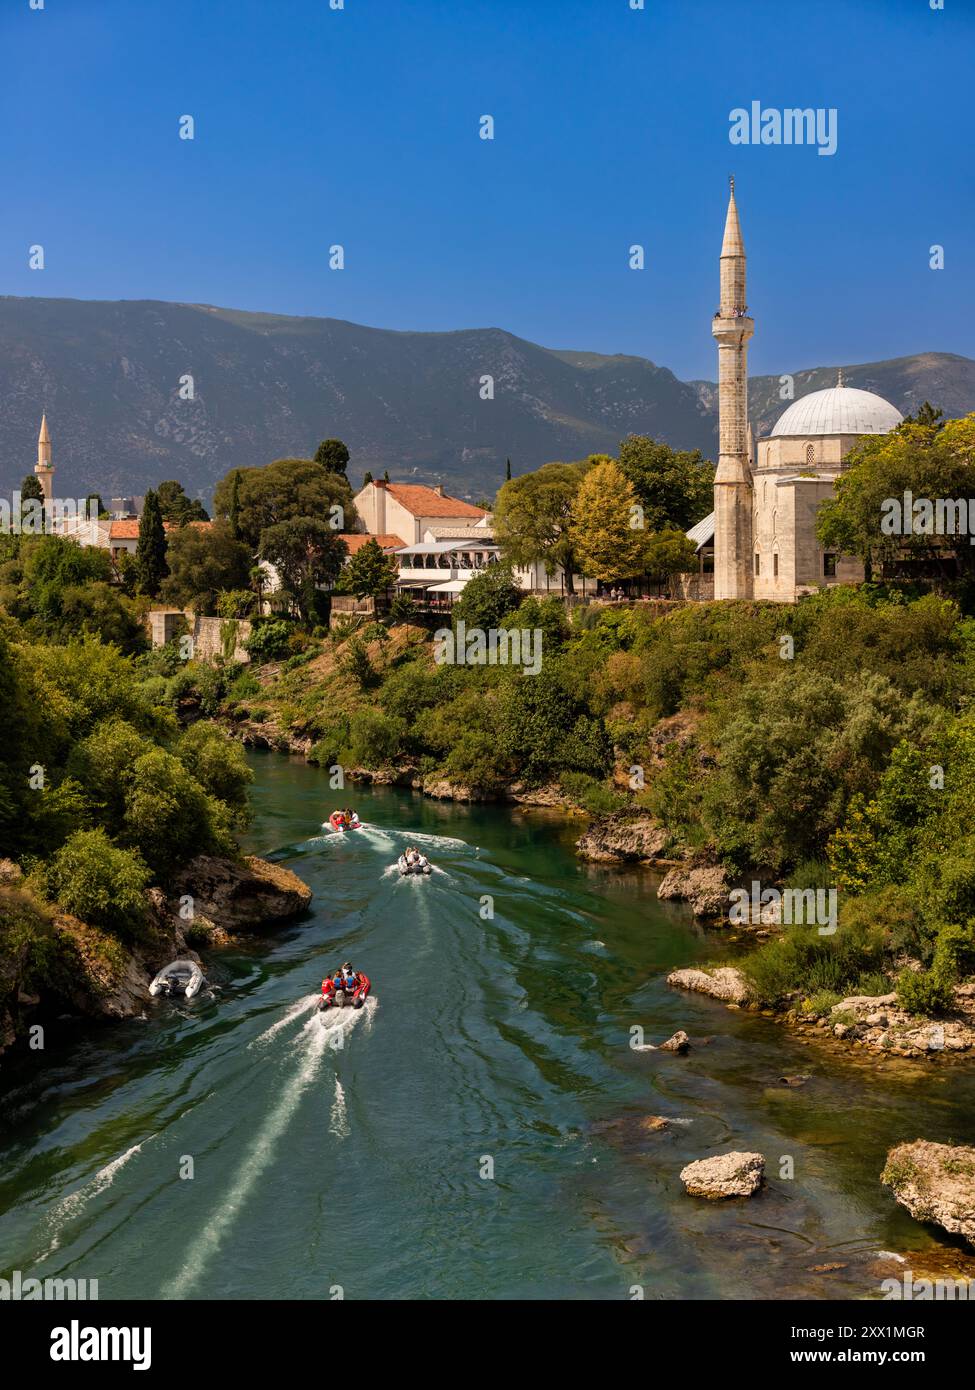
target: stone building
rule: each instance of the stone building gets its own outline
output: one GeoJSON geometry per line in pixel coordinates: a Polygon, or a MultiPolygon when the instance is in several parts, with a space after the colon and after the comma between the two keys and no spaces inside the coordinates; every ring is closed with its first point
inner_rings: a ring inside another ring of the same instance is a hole
{"type": "Polygon", "coordinates": [[[720,305],[711,325],[719,352],[719,456],[714,485],[715,511],[689,532],[703,557],[713,539],[714,598],[756,598],[790,603],[823,587],[863,580],[860,561],[824,550],[815,535],[816,514],[821,503],[831,496],[849,451],[863,435],[884,434],[901,422],[901,414],[880,395],[844,386],[841,372],[836,386],[799,398],[784,411],[769,435],[754,445],[748,418],[747,349],[755,327],[746,303],[746,257],[732,182],[720,260],[720,305]]]}

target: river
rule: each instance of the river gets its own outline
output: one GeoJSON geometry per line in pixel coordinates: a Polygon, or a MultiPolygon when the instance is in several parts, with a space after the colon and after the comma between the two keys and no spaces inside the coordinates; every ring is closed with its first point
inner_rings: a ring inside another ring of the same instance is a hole
{"type": "Polygon", "coordinates": [[[253,754],[255,819],[246,846],[294,869],[315,891],[308,917],[208,959],[215,998],[153,1004],[146,1018],[112,1026],[70,1025],[48,1051],[7,1057],[0,1076],[0,1273],[98,1279],[101,1298],[678,1298],[877,1297],[876,1251],[897,1251],[916,1261],[963,1259],[899,1208],[877,1181],[889,1145],[906,1139],[975,1142],[975,1072],[964,1067],[880,1063],[805,1046],[773,1021],[668,989],[666,970],[734,950],[718,936],[705,936],[683,909],[658,903],[650,874],[581,864],[571,850],[579,826],[547,813],[433,802],[393,788],[330,793],[326,772],[274,754],[253,754]],[[732,1148],[759,1150],[768,1158],[768,1189],[748,1201],[715,1206],[685,1196],[677,1174],[688,1161],[732,1148]],[[325,1028],[312,1009],[324,969],[348,957],[372,977],[375,994],[365,1009],[325,1028]],[[437,867],[431,878],[401,880],[389,867],[408,842],[420,845],[437,867]],[[369,828],[341,837],[318,828],[338,801],[354,802],[369,828]],[[686,1057],[631,1047],[634,1025],[654,1044],[683,1026],[697,1043],[686,1057]],[[652,1115],[672,1122],[658,1131],[642,1123],[652,1115]],[[796,1088],[779,1078],[806,1075],[796,1088]]]}

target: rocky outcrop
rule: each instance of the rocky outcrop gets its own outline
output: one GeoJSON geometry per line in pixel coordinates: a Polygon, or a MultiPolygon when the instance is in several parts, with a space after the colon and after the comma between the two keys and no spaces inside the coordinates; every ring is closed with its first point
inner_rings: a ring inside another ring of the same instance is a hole
{"type": "Polygon", "coordinates": [[[252,930],[292,918],[308,908],[312,897],[311,891],[294,872],[252,855],[241,861],[209,856],[198,856],[183,869],[174,881],[174,910],[178,909],[180,899],[191,897],[194,917],[199,916],[227,932],[252,930]]]}
{"type": "Polygon", "coordinates": [[[760,1189],[764,1178],[765,1158],[760,1153],[733,1152],[692,1162],[681,1171],[680,1177],[688,1194],[711,1200],[751,1196],[760,1189]]]}
{"type": "Polygon", "coordinates": [[[920,1140],[900,1145],[889,1151],[881,1182],[891,1188],[897,1201],[907,1209],[916,1220],[937,1224],[951,1234],[964,1236],[970,1244],[975,1245],[975,1148],[971,1147],[934,1143],[920,1140]]]}
{"type": "Polygon", "coordinates": [[[696,917],[719,919],[725,917],[729,909],[731,887],[726,872],[721,866],[715,865],[697,867],[682,865],[670,869],[658,887],[657,896],[662,900],[684,900],[689,903],[696,917]]]}
{"type": "Polygon", "coordinates": [[[667,978],[667,983],[674,987],[702,993],[731,1004],[742,1005],[749,1001],[750,993],[748,984],[743,974],[734,967],[721,967],[710,970],[691,968],[672,971],[667,978]]]}
{"type": "Polygon", "coordinates": [[[451,800],[461,802],[483,802],[497,799],[490,794],[480,789],[451,781],[447,778],[433,776],[424,780],[422,787],[424,795],[440,800],[451,800]]]}
{"type": "Polygon", "coordinates": [[[877,996],[850,996],[832,1006],[828,1014],[822,1017],[803,1012],[803,1006],[799,1005],[786,1012],[785,1019],[797,1029],[813,1035],[841,1040],[844,1044],[863,1048],[886,1056],[929,1060],[975,1053],[975,980],[968,980],[954,989],[954,1007],[950,1013],[935,1019],[910,1014],[900,1007],[895,992],[877,996]]]}
{"type": "Polygon", "coordinates": [[[522,806],[548,808],[561,810],[569,814],[584,815],[584,811],[561,787],[557,782],[535,787],[530,787],[520,781],[510,785],[506,791],[506,800],[522,806]]]}
{"type": "Polygon", "coordinates": [[[628,862],[653,863],[659,860],[668,841],[668,833],[649,815],[618,812],[595,820],[577,842],[577,851],[583,859],[598,862],[628,862]]]}
{"type": "Polygon", "coordinates": [[[679,1054],[684,1054],[690,1049],[690,1040],[687,1034],[684,1030],[679,1030],[664,1042],[660,1044],[658,1050],[672,1052],[679,1054]]]}

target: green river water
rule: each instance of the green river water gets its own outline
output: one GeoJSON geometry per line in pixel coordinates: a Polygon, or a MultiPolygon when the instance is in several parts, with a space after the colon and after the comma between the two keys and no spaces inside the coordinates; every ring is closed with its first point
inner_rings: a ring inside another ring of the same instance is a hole
{"type": "Polygon", "coordinates": [[[734,949],[695,927],[687,911],[658,903],[651,874],[581,864],[572,853],[580,825],[540,812],[433,802],[393,788],[330,793],[325,772],[276,755],[257,755],[251,848],[294,869],[315,891],[308,917],[206,960],[215,998],[153,1004],[145,1018],[114,1026],[66,1025],[43,1054],[16,1053],[0,1071],[0,1273],[98,1279],[101,1298],[367,1298],[577,1299],[678,1298],[878,1297],[877,1251],[900,1252],[914,1262],[963,1258],[899,1209],[878,1181],[888,1146],[904,1139],[975,1142],[975,1071],[962,1067],[870,1062],[806,1046],[774,1022],[667,988],[666,971],[734,949]],[[716,1206],[685,1197],[677,1174],[688,1161],[733,1148],[762,1151],[768,1160],[768,1189],[752,1200],[716,1206]],[[349,956],[373,978],[374,999],[333,1033],[312,1011],[324,969],[349,956]],[[438,868],[431,878],[402,880],[388,868],[408,842],[420,844],[438,868]],[[629,1046],[634,1024],[651,1044],[684,1027],[697,1043],[686,1058],[629,1046]],[[369,828],[343,837],[320,830],[340,800],[354,802],[369,828]],[[640,1123],[651,1115],[673,1121],[659,1132],[640,1123]],[[482,895],[494,898],[494,919],[479,916],[482,895]],[[792,1089],[779,1079],[799,1073],[809,1080],[792,1089]],[[795,1177],[780,1177],[782,1157],[791,1157],[795,1177]]]}

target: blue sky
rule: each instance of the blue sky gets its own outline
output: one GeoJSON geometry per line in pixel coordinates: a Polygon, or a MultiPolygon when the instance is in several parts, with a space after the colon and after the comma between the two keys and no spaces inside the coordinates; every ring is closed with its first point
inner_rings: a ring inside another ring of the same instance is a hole
{"type": "Polygon", "coordinates": [[[642,354],[686,377],[716,374],[709,324],[717,299],[717,263],[729,171],[735,171],[749,262],[749,301],[757,323],[750,362],[754,373],[884,358],[930,349],[975,354],[970,333],[975,215],[975,123],[969,106],[975,38],[975,0],[946,0],[943,12],[923,0],[652,0],[634,12],[628,0],[347,0],[339,12],[325,0],[51,0],[34,12],[26,0],[4,0],[0,22],[3,206],[0,215],[0,294],[116,299],[159,298],[294,314],[329,315],[387,328],[430,330],[496,325],[549,346],[642,354]],[[813,147],[730,146],[728,113],[757,99],[767,107],[836,107],[838,153],[822,158],[813,147]],[[647,269],[627,268],[632,243],[646,246],[647,269]],[[328,270],[328,247],[345,247],[346,269],[328,270]],[[45,270],[26,268],[32,244],[45,247],[45,270]],[[945,270],[930,270],[928,247],[945,246],[945,270]],[[196,139],[180,141],[177,122],[194,116],[196,139]],[[484,113],[495,118],[495,140],[477,136],[484,113]]]}

